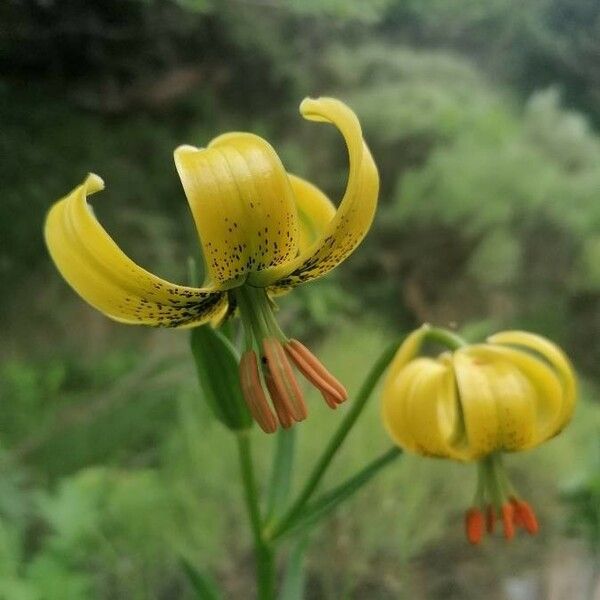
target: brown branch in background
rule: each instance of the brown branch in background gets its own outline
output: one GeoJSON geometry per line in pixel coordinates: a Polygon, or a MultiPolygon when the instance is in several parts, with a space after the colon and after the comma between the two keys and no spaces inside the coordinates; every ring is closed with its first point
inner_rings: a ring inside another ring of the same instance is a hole
{"type": "Polygon", "coordinates": [[[129,84],[122,84],[111,78],[106,78],[99,88],[83,88],[73,93],[72,98],[80,107],[97,112],[112,114],[119,114],[135,108],[161,109],[186,95],[206,79],[204,68],[194,65],[174,68],[162,74],[145,79],[139,79],[129,84]]]}
{"type": "Polygon", "coordinates": [[[404,298],[404,302],[408,308],[412,311],[418,321],[423,322],[429,322],[432,317],[432,312],[426,301],[424,291],[416,278],[412,277],[406,279],[403,291],[404,298]]]}

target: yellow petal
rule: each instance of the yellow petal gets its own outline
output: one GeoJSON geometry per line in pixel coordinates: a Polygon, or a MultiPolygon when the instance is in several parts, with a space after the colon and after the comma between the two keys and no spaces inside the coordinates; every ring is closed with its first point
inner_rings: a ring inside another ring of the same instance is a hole
{"type": "Polygon", "coordinates": [[[176,285],[159,278],[140,267],[123,253],[96,219],[87,201],[87,195],[103,189],[103,179],[91,173],[83,183],[51,207],[45,222],[45,240],[52,258],[63,277],[84,300],[111,318],[126,323],[173,327],[183,327],[201,324],[219,316],[226,309],[227,299],[222,293],[176,285]]]}
{"type": "Polygon", "coordinates": [[[253,275],[251,279],[253,284],[266,286],[276,284],[285,287],[297,285],[323,275],[347,258],[362,240],[370,228],[375,212],[379,187],[378,172],[368,148],[363,140],[361,128],[356,115],[340,101],[330,98],[304,99],[300,108],[302,115],[309,120],[331,123],[339,129],[345,139],[348,150],[350,167],[347,185],[344,196],[334,217],[318,239],[295,259],[278,267],[253,275]]]}
{"type": "Polygon", "coordinates": [[[496,404],[495,391],[490,382],[490,376],[484,365],[479,365],[468,352],[472,346],[457,350],[453,355],[453,362],[465,429],[465,435],[470,453],[473,458],[479,458],[496,450],[500,447],[499,426],[496,404]]]}
{"type": "Polygon", "coordinates": [[[298,220],[292,189],[287,175],[275,151],[263,138],[247,133],[230,133],[215,138],[205,150],[183,145],[174,151],[175,163],[183,185],[200,238],[204,254],[208,281],[225,290],[243,282],[249,273],[274,267],[293,259],[298,253],[298,220]]]}
{"type": "MultiPolygon", "coordinates": [[[[333,218],[336,211],[335,207],[323,192],[311,183],[292,174],[288,175],[294,194],[298,215],[299,251],[302,252],[310,246],[322,233],[333,218]]],[[[276,285],[269,287],[269,296],[273,298],[281,296],[292,290],[293,286],[276,285]]]]}
{"type": "Polygon", "coordinates": [[[522,331],[506,331],[494,335],[487,339],[489,343],[516,346],[538,354],[551,365],[561,379],[563,390],[563,401],[560,414],[556,419],[561,425],[555,434],[567,425],[571,418],[574,410],[577,394],[577,386],[574,368],[564,352],[556,345],[542,336],[522,331]]]}
{"type": "Polygon", "coordinates": [[[389,435],[395,443],[406,450],[417,453],[421,453],[421,448],[417,442],[410,428],[407,415],[408,401],[414,389],[420,385],[420,381],[426,374],[426,370],[421,368],[423,362],[432,360],[425,358],[419,358],[410,362],[392,376],[388,376],[384,384],[382,394],[382,421],[389,435]]]}
{"type": "Polygon", "coordinates": [[[528,379],[535,390],[534,413],[534,435],[527,447],[533,447],[555,435],[564,425],[561,420],[563,403],[563,393],[561,381],[555,372],[545,361],[523,351],[510,347],[495,345],[493,350],[502,356],[521,371],[528,379]]]}
{"type": "Polygon", "coordinates": [[[386,380],[385,378],[384,387],[388,385],[388,382],[395,378],[408,362],[410,362],[420,351],[426,335],[430,328],[430,324],[424,324],[419,328],[411,332],[403,341],[398,348],[393,359],[387,369],[386,380]]]}
{"type": "Polygon", "coordinates": [[[450,366],[436,360],[421,358],[410,364],[419,363],[420,377],[418,383],[413,386],[411,393],[406,399],[406,425],[419,448],[421,453],[430,456],[450,458],[468,458],[468,454],[460,443],[462,439],[463,425],[456,395],[456,389],[453,371],[450,366]]]}
{"type": "MultiPolygon", "coordinates": [[[[495,450],[505,450],[509,451],[520,450],[530,447],[535,439],[537,421],[535,412],[538,398],[537,391],[530,379],[517,365],[513,360],[514,357],[503,352],[499,348],[487,345],[475,345],[464,349],[463,356],[471,360],[470,370],[478,370],[481,377],[486,378],[486,385],[495,403],[492,418],[497,420],[497,444],[495,450]]],[[[463,411],[467,411],[461,395],[463,411]]]]}
{"type": "Polygon", "coordinates": [[[335,206],[323,192],[311,183],[295,175],[288,174],[295,200],[299,222],[299,248],[300,254],[308,249],[315,240],[319,239],[336,214],[335,206]]]}

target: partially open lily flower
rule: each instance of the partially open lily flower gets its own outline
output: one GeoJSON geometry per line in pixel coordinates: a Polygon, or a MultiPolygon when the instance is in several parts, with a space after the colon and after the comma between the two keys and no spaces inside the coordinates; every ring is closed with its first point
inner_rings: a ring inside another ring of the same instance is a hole
{"type": "Polygon", "coordinates": [[[227,133],[212,140],[205,149],[182,145],[174,151],[175,161],[198,232],[205,261],[206,282],[199,288],[173,284],[149,273],[125,255],[95,218],[86,197],[103,189],[103,180],[91,173],[82,184],[52,206],[46,219],[45,237],[51,256],[63,277],[83,299],[111,318],[124,323],[168,327],[191,327],[218,320],[238,308],[246,335],[246,348],[240,363],[240,376],[244,397],[256,421],[267,433],[275,430],[279,422],[284,428],[307,417],[303,396],[289,362],[293,363],[320,391],[331,408],[346,400],[346,390],[299,341],[288,339],[279,328],[273,313],[273,297],[298,285],[324,275],[348,257],[365,236],[372,222],[377,202],[379,182],[376,166],[364,141],[357,117],[345,104],[332,98],[305,99],[299,108],[305,119],[330,123],[338,128],[345,140],[350,160],[346,191],[337,209],[316,186],[286,171],[274,150],[264,139],[249,133],[227,133]]]}
{"type": "Polygon", "coordinates": [[[493,335],[483,344],[467,345],[453,333],[433,329],[426,325],[409,335],[399,349],[391,365],[384,385],[382,410],[383,422],[393,440],[405,450],[426,456],[478,462],[478,482],[473,505],[466,513],[466,535],[471,544],[480,542],[486,529],[493,533],[497,517],[502,520],[506,539],[514,537],[515,526],[522,526],[530,535],[538,531],[537,517],[529,504],[520,498],[510,482],[502,462],[502,453],[530,449],[557,435],[570,421],[576,401],[576,382],[573,368],[564,353],[554,344],[541,336],[521,331],[507,331],[493,335]],[[419,355],[422,345],[428,339],[440,341],[453,350],[433,358],[419,355]]]}

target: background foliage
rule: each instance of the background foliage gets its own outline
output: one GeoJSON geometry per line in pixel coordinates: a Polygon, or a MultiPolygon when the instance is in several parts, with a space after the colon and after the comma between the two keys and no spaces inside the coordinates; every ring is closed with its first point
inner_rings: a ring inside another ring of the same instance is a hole
{"type": "MultiPolygon", "coordinates": [[[[456,325],[474,339],[501,327],[525,327],[553,337],[568,349],[584,379],[583,400],[572,427],[560,438],[512,463],[518,479],[542,513],[543,535],[506,548],[494,541],[475,552],[462,542],[460,510],[470,501],[471,487],[455,484],[473,475],[466,467],[408,457],[393,467],[314,535],[308,565],[307,593],[310,598],[480,598],[483,590],[497,598],[542,598],[550,586],[565,598],[589,597],[598,549],[598,407],[600,304],[600,82],[598,70],[600,7],[592,0],[454,0],[319,0],[186,0],[66,1],[9,0],[0,6],[0,182],[0,272],[7,292],[1,297],[0,398],[0,597],[10,599],[191,598],[178,557],[212,569],[234,599],[246,597],[250,576],[250,551],[240,507],[234,449],[201,400],[183,334],[119,327],[85,307],[58,278],[43,247],[41,229],[46,209],[92,170],[106,178],[107,190],[94,204],[101,220],[135,259],[171,280],[186,280],[186,258],[198,245],[170,153],[180,142],[201,145],[222,130],[250,130],[270,138],[290,170],[309,176],[337,199],[346,181],[345,151],[334,132],[302,122],[296,109],[304,95],[338,95],[357,110],[382,175],[381,207],[374,228],[358,252],[333,275],[280,301],[287,330],[319,344],[332,369],[355,391],[372,358],[390,337],[423,321],[456,325]]],[[[374,403],[334,468],[332,479],[341,478],[387,446],[374,403]]],[[[337,417],[312,400],[310,421],[301,428],[302,469],[306,469],[337,417]]],[[[260,468],[266,471],[269,440],[258,438],[260,468]]]]}

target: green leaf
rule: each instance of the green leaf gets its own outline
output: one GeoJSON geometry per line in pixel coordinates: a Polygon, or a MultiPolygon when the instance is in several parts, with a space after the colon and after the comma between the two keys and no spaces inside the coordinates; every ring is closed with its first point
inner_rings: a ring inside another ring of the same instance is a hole
{"type": "Polygon", "coordinates": [[[181,559],[181,565],[188,578],[188,579],[199,600],[221,600],[222,596],[217,585],[210,576],[203,574],[185,559],[181,559]]]}
{"type": "Polygon", "coordinates": [[[199,379],[204,398],[218,420],[230,429],[237,430],[248,429],[252,424],[251,416],[244,401],[240,385],[238,368],[239,360],[236,350],[228,339],[220,332],[208,325],[195,328],[191,332],[191,347],[194,358],[199,379]]]}
{"type": "Polygon", "coordinates": [[[393,447],[346,481],[308,505],[302,512],[283,529],[279,531],[277,537],[298,531],[308,529],[330,513],[342,502],[348,498],[368,482],[385,466],[399,456],[401,452],[400,448],[393,447]]]}

